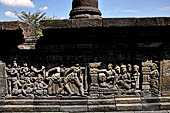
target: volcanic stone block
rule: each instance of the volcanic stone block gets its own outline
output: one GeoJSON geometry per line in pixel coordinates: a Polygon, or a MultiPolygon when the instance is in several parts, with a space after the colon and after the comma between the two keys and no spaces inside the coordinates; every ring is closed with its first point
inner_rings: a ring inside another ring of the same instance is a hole
{"type": "Polygon", "coordinates": [[[134,111],[134,113],[168,113],[168,111],[163,110],[161,111],[134,111]]]}
{"type": "Polygon", "coordinates": [[[38,97],[34,99],[33,104],[34,105],[33,110],[39,112],[47,112],[51,111],[52,112],[56,112],[60,111],[59,107],[60,109],[60,104],[59,101],[60,103],[60,98],[54,97],[56,98],[51,97],[53,98],[47,98],[49,99],[40,97],[38,99],[38,97]]]}
{"type": "Polygon", "coordinates": [[[7,99],[4,101],[4,105],[33,105],[33,99],[7,99]]]}
{"type": "Polygon", "coordinates": [[[88,99],[88,105],[115,105],[115,99],[88,99]]]}
{"type": "Polygon", "coordinates": [[[130,104],[141,103],[141,99],[139,98],[115,98],[116,102],[116,104],[130,104]]]}
{"type": "Polygon", "coordinates": [[[138,103],[136,104],[116,104],[117,111],[141,111],[142,109],[142,104],[138,103]]]}
{"type": "Polygon", "coordinates": [[[160,98],[158,97],[148,97],[144,98],[141,98],[141,102],[144,103],[159,103],[160,102],[160,98]]]}
{"type": "Polygon", "coordinates": [[[155,111],[160,110],[160,103],[144,103],[146,104],[142,104],[142,110],[145,111],[155,111]]]}
{"type": "Polygon", "coordinates": [[[166,110],[170,109],[170,103],[160,103],[160,110],[166,110]]]}
{"type": "Polygon", "coordinates": [[[141,98],[142,102],[142,106],[144,111],[153,111],[161,109],[160,108],[160,104],[161,106],[160,102],[160,98],[156,97],[149,97],[147,98],[141,98]]]}
{"type": "Polygon", "coordinates": [[[137,25],[136,20],[136,18],[104,18],[103,21],[103,27],[115,27],[120,26],[118,27],[124,26],[128,26],[128,27],[132,26],[136,26],[137,25]]]}
{"type": "Polygon", "coordinates": [[[61,105],[60,107],[60,111],[65,112],[80,112],[81,111],[86,112],[87,110],[87,105],[61,105]]]}
{"type": "Polygon", "coordinates": [[[106,112],[115,111],[116,110],[116,106],[114,105],[88,105],[88,112],[106,112]]]}
{"type": "Polygon", "coordinates": [[[0,61],[0,98],[4,97],[6,94],[6,89],[7,87],[5,73],[5,68],[6,66],[4,65],[6,64],[0,61]]]}
{"type": "Polygon", "coordinates": [[[0,98],[0,112],[4,111],[3,110],[4,102],[4,98],[0,98]]]}
{"type": "Polygon", "coordinates": [[[160,103],[165,102],[166,103],[170,103],[170,97],[159,97],[160,101],[160,103]]]}
{"type": "Polygon", "coordinates": [[[161,82],[160,87],[161,85],[161,88],[162,92],[161,90],[162,95],[166,96],[170,95],[170,84],[169,86],[170,80],[170,60],[163,60],[161,64],[162,64],[162,73],[160,77],[161,82]]]}
{"type": "Polygon", "coordinates": [[[170,25],[170,18],[167,18],[167,25],[170,25]]]}
{"type": "Polygon", "coordinates": [[[87,105],[88,102],[86,98],[82,99],[84,98],[80,99],[76,99],[72,98],[74,99],[61,99],[59,103],[61,106],[64,105],[87,105]]]}
{"type": "Polygon", "coordinates": [[[137,26],[157,26],[158,25],[156,19],[157,18],[139,18],[141,19],[137,19],[137,26]]]}
{"type": "Polygon", "coordinates": [[[72,19],[72,28],[86,28],[84,27],[88,28],[86,27],[90,28],[97,27],[102,27],[102,19],[72,19]]]}
{"type": "Polygon", "coordinates": [[[71,19],[65,19],[61,20],[44,20],[40,22],[40,26],[41,25],[40,27],[43,29],[60,29],[71,28],[71,19]]]}
{"type": "Polygon", "coordinates": [[[60,106],[58,105],[37,105],[35,106],[34,104],[33,111],[36,112],[50,112],[48,111],[55,112],[59,112],[60,110],[60,106]]]}
{"type": "Polygon", "coordinates": [[[7,105],[3,106],[3,111],[12,112],[33,112],[34,110],[33,109],[33,105],[7,105]]]}
{"type": "Polygon", "coordinates": [[[168,24],[168,20],[170,19],[166,18],[163,18],[159,17],[161,18],[156,18],[157,24],[159,26],[166,26],[168,24]]]}

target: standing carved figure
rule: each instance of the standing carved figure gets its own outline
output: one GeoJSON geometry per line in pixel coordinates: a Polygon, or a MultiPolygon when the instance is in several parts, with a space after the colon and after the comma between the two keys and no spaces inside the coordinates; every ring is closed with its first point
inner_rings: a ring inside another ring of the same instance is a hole
{"type": "Polygon", "coordinates": [[[7,96],[12,96],[12,74],[11,76],[12,68],[11,70],[12,67],[9,63],[7,67],[5,67],[7,80],[6,83],[8,87],[7,94],[7,96]]]}
{"type": "Polygon", "coordinates": [[[121,72],[120,66],[116,65],[115,68],[114,68],[117,75],[120,76],[121,72]]]}
{"type": "Polygon", "coordinates": [[[61,68],[59,67],[55,67],[47,71],[46,75],[49,79],[48,88],[48,94],[53,95],[59,95],[64,89],[64,87],[62,83],[61,72],[61,68]],[[53,74],[51,75],[53,76],[49,77],[49,72],[53,72],[53,74]],[[52,71],[56,71],[54,72],[52,71]]]}
{"type": "Polygon", "coordinates": [[[70,83],[76,86],[77,86],[80,92],[81,96],[86,96],[84,95],[83,80],[82,69],[81,68],[78,63],[77,65],[76,63],[76,66],[74,66],[68,69],[65,74],[66,77],[64,79],[64,84],[67,89],[69,93],[69,96],[73,95],[75,93],[74,89],[73,91],[74,86],[72,87],[69,86],[69,82],[70,83]]]}
{"type": "Polygon", "coordinates": [[[21,66],[21,72],[19,73],[21,73],[26,77],[30,76],[30,72],[31,74],[30,69],[31,68],[29,68],[27,63],[24,63],[22,68],[21,66]]]}
{"type": "Polygon", "coordinates": [[[155,63],[153,63],[151,67],[150,80],[151,89],[151,93],[155,94],[155,95],[159,94],[159,88],[158,84],[159,78],[159,72],[157,68],[158,68],[157,64],[155,63]]]}
{"type": "Polygon", "coordinates": [[[132,84],[134,89],[137,90],[139,90],[139,79],[140,79],[139,66],[138,65],[134,65],[133,68],[133,72],[132,76],[133,84],[132,84]]]}

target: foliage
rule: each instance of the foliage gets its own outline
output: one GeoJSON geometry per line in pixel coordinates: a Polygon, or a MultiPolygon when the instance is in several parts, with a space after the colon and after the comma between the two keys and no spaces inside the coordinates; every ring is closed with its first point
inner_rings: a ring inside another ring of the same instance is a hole
{"type": "Polygon", "coordinates": [[[45,20],[55,20],[57,18],[55,16],[51,16],[49,17],[45,17],[44,21],[45,20]]]}
{"type": "Polygon", "coordinates": [[[42,31],[40,28],[40,24],[39,23],[40,21],[45,19],[46,17],[45,18],[46,13],[44,13],[37,11],[38,12],[31,14],[29,11],[28,13],[23,11],[23,12],[20,13],[22,14],[15,13],[16,16],[22,21],[33,26],[35,29],[35,33],[36,37],[38,37],[43,36],[42,31]]]}

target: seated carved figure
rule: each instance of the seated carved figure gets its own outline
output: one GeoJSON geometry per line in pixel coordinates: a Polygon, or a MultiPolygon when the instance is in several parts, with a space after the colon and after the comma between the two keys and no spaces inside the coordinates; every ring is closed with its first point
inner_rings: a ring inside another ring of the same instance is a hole
{"type": "Polygon", "coordinates": [[[13,84],[12,94],[14,95],[18,95],[16,96],[21,95],[22,95],[22,89],[21,88],[22,86],[19,80],[16,80],[13,84]]]}
{"type": "Polygon", "coordinates": [[[35,97],[36,96],[49,96],[47,95],[47,91],[48,85],[43,81],[43,77],[39,74],[38,73],[38,77],[34,84],[35,97]]]}
{"type": "Polygon", "coordinates": [[[21,96],[23,96],[23,92],[22,88],[25,83],[26,83],[24,79],[20,79],[19,77],[19,75],[13,83],[12,95],[21,96]]]}
{"type": "Polygon", "coordinates": [[[102,88],[110,88],[108,84],[107,82],[106,84],[106,77],[105,73],[99,73],[99,86],[102,88]]]}
{"type": "Polygon", "coordinates": [[[122,86],[122,88],[127,90],[131,89],[131,77],[129,73],[127,71],[126,65],[121,65],[121,73],[119,77],[119,83],[121,88],[122,86]]]}
{"type": "Polygon", "coordinates": [[[117,85],[118,80],[118,76],[115,71],[112,67],[114,65],[110,64],[109,63],[107,70],[106,69],[98,70],[99,75],[99,79],[103,79],[102,80],[103,82],[102,84],[104,83],[108,88],[114,88],[112,89],[117,90],[116,83],[117,85]],[[105,79],[104,78],[104,74],[105,72],[105,77],[106,75],[105,79]],[[106,83],[105,84],[104,82],[106,82],[106,83]],[[106,80],[104,81],[103,81],[103,80],[106,80]],[[107,83],[108,84],[106,85],[106,84],[107,83]]]}
{"type": "Polygon", "coordinates": [[[31,82],[29,77],[26,78],[26,83],[23,85],[22,90],[23,94],[26,96],[34,97],[34,84],[31,82]]]}

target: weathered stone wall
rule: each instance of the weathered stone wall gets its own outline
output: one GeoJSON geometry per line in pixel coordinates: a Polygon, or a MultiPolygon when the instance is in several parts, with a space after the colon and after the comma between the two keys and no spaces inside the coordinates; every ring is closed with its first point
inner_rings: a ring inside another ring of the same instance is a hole
{"type": "Polygon", "coordinates": [[[0,77],[1,85],[0,92],[0,105],[1,111],[25,111],[29,112],[34,111],[38,112],[45,111],[52,111],[56,112],[61,111],[105,111],[154,110],[165,110],[169,109],[169,97],[170,91],[169,84],[169,69],[170,49],[169,42],[166,38],[170,36],[169,29],[169,18],[121,18],[115,19],[71,19],[47,21],[42,21],[41,26],[44,36],[38,40],[34,40],[35,38],[32,34],[33,30],[31,27],[24,24],[17,23],[0,23],[0,31],[2,34],[6,34],[6,38],[10,41],[6,41],[7,47],[3,46],[0,49],[1,50],[0,57],[0,77]],[[35,88],[40,85],[44,84],[42,91],[35,88]],[[120,72],[115,71],[117,68],[121,68],[120,72]],[[128,66],[132,66],[132,70],[130,71],[128,66]],[[15,42],[11,37],[13,34],[15,42]],[[82,76],[77,77],[78,73],[82,76]],[[27,92],[29,88],[31,93],[27,92]],[[20,38],[19,42],[16,37],[20,38]],[[17,30],[17,34],[13,32],[17,30]],[[69,92],[69,87],[72,91],[69,92]],[[59,74],[61,77],[57,78],[59,74]],[[62,91],[60,92],[59,87],[62,91]]]}

